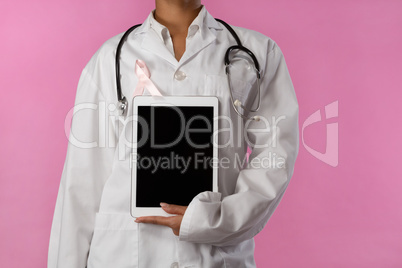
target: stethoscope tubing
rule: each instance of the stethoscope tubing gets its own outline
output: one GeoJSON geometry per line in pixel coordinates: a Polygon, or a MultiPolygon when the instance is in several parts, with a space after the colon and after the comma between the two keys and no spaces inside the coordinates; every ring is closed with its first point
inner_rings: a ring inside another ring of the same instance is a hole
{"type": "MultiPolygon", "coordinates": [[[[228,48],[225,54],[224,61],[225,67],[225,71],[228,78],[229,88],[232,105],[234,109],[238,115],[245,119],[249,119],[249,118],[239,112],[236,106],[239,106],[246,111],[251,112],[255,112],[259,110],[260,104],[260,76],[261,78],[260,66],[257,59],[252,51],[242,45],[240,39],[232,27],[224,21],[220,19],[214,19],[221,23],[231,34],[235,40],[237,44],[228,48]],[[258,94],[258,104],[256,109],[248,109],[242,105],[240,101],[233,99],[231,83],[229,78],[230,54],[233,50],[238,50],[242,51],[246,53],[250,56],[253,61],[256,73],[257,78],[258,94]]],[[[116,51],[115,63],[116,81],[116,87],[118,103],[118,108],[121,112],[122,115],[125,115],[128,105],[127,99],[125,97],[122,93],[121,84],[120,63],[121,51],[124,44],[131,32],[132,32],[138,27],[142,25],[140,23],[129,28],[123,35],[118,44],[116,51]]],[[[255,116],[250,119],[259,121],[259,116],[255,116]]]]}

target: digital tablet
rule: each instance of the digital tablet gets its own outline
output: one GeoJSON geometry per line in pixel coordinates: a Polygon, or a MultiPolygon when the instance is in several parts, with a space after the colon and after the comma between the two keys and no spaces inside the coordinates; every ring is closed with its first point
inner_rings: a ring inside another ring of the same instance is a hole
{"type": "Polygon", "coordinates": [[[208,96],[137,96],[133,98],[132,105],[133,112],[132,123],[133,146],[130,158],[131,174],[131,215],[135,218],[141,216],[169,216],[160,206],[161,202],[172,204],[187,206],[196,195],[204,191],[218,191],[217,165],[218,153],[218,97],[208,96]]]}

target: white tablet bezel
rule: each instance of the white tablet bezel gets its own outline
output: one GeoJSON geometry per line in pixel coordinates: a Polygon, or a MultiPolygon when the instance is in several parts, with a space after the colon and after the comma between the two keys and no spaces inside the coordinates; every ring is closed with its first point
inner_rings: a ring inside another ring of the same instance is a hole
{"type": "MultiPolygon", "coordinates": [[[[156,106],[154,105],[163,106],[206,106],[213,107],[213,158],[215,163],[218,158],[218,114],[218,98],[214,96],[163,96],[142,95],[138,96],[135,96],[132,101],[132,153],[136,154],[137,150],[137,126],[136,122],[138,122],[138,106],[156,106]]],[[[131,171],[131,184],[130,213],[132,217],[149,216],[172,216],[159,207],[157,208],[152,207],[146,208],[140,207],[142,208],[136,207],[136,192],[137,188],[136,179],[136,163],[130,163],[131,171]]],[[[213,168],[213,192],[218,192],[218,167],[214,163],[213,168]]]]}

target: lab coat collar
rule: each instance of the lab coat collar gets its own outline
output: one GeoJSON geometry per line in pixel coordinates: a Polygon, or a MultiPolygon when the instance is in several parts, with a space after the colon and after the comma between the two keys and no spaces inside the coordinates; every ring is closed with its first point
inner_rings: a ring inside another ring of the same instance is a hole
{"type": "Polygon", "coordinates": [[[199,27],[198,31],[194,35],[179,63],[166,47],[160,33],[150,29],[153,18],[153,10],[149,15],[145,21],[134,33],[134,35],[144,34],[145,35],[141,45],[142,49],[146,50],[157,55],[170,63],[177,68],[191,58],[197,53],[210,44],[216,39],[216,30],[222,30],[221,26],[210,14],[206,9],[204,5],[200,12],[189,28],[196,25],[199,27]]]}
{"type": "MultiPolygon", "coordinates": [[[[209,13],[205,7],[206,6],[202,6],[202,8],[199,13],[199,14],[193,22],[192,25],[196,24],[202,28],[204,26],[218,30],[222,30],[220,23],[215,20],[213,16],[209,13]],[[200,21],[203,21],[203,24],[201,25],[200,21]]],[[[134,33],[134,35],[136,35],[148,32],[151,24],[154,19],[153,14],[155,10],[152,10],[145,21],[144,22],[134,33]]]]}

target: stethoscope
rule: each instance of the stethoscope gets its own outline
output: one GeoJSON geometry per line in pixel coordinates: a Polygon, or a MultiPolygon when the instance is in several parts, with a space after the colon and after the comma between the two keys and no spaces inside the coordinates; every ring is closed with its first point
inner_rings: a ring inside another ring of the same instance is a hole
{"type": "MultiPolygon", "coordinates": [[[[258,121],[260,120],[259,116],[248,117],[243,114],[239,112],[238,107],[242,107],[243,111],[251,112],[255,112],[259,110],[261,98],[260,93],[260,67],[258,61],[253,53],[247,48],[242,45],[240,40],[238,36],[233,29],[225,22],[219,19],[215,19],[219,22],[224,25],[234,38],[237,44],[228,48],[225,54],[224,60],[225,66],[225,72],[227,76],[229,87],[231,101],[233,108],[238,115],[243,118],[258,121]],[[232,86],[230,78],[230,63],[229,54],[234,50],[239,50],[244,52],[249,55],[252,60],[256,74],[257,79],[256,79],[258,90],[257,95],[258,101],[256,109],[249,109],[244,106],[238,99],[234,100],[232,92],[232,86]]],[[[118,107],[120,114],[124,116],[127,112],[128,104],[126,97],[122,94],[120,76],[120,60],[121,50],[124,43],[131,32],[142,24],[138,24],[128,29],[123,35],[118,44],[116,52],[115,64],[116,78],[116,83],[118,103],[118,107]]]]}

